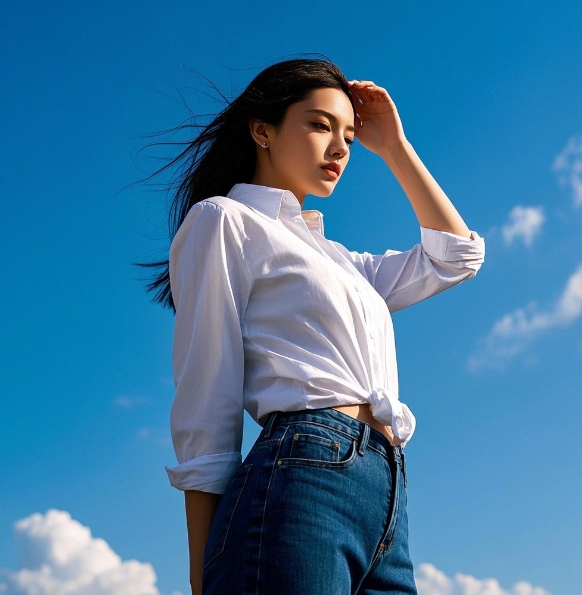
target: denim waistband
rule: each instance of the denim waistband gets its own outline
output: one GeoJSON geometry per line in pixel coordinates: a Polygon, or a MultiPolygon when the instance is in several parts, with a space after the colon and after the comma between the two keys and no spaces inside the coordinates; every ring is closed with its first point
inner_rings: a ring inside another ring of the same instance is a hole
{"type": "Polygon", "coordinates": [[[392,446],[386,437],[368,424],[336,410],[332,408],[307,410],[284,412],[274,412],[268,415],[263,427],[262,436],[267,439],[278,426],[302,422],[319,423],[348,435],[360,442],[359,450],[364,450],[369,447],[383,455],[389,460],[393,460],[400,464],[404,467],[404,454],[401,446],[392,446]]]}

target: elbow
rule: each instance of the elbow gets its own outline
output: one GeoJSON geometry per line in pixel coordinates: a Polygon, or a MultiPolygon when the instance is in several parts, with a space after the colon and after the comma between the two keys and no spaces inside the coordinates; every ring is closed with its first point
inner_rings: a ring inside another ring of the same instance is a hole
{"type": "Polygon", "coordinates": [[[480,257],[467,262],[462,263],[467,273],[466,279],[474,278],[481,268],[484,262],[484,254],[480,257]]]}
{"type": "Polygon", "coordinates": [[[463,277],[463,280],[473,278],[480,269],[485,260],[485,244],[484,239],[476,234],[475,232],[471,232],[470,243],[467,245],[457,247],[457,251],[454,268],[456,268],[463,277]]]}

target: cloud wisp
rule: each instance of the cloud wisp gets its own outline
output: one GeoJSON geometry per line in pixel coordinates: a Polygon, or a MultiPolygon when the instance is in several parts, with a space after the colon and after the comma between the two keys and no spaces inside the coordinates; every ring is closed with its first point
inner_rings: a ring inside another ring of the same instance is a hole
{"type": "Polygon", "coordinates": [[[416,572],[415,578],[419,595],[552,595],[543,588],[534,586],[524,581],[517,582],[510,590],[503,589],[495,578],[489,578],[480,580],[472,576],[458,573],[452,579],[431,564],[421,564],[416,572]]]}
{"type": "Polygon", "coordinates": [[[511,211],[509,215],[509,220],[502,228],[502,232],[504,240],[507,245],[511,245],[516,240],[521,240],[528,247],[532,245],[534,239],[541,231],[545,218],[543,207],[528,207],[517,205],[511,211]]]}
{"type": "Polygon", "coordinates": [[[171,447],[172,443],[167,429],[157,427],[145,426],[137,429],[137,436],[140,441],[153,443],[162,447],[171,447]]]}
{"type": "Polygon", "coordinates": [[[582,316],[582,263],[569,278],[560,296],[550,308],[543,310],[534,302],[525,307],[517,309],[498,320],[488,334],[481,342],[478,352],[469,359],[469,369],[473,371],[483,368],[491,368],[504,369],[509,362],[518,355],[524,352],[537,337],[555,328],[569,326],[582,316]]]}
{"type": "Polygon", "coordinates": [[[45,515],[36,513],[15,523],[15,535],[21,546],[22,560],[21,569],[17,571],[3,570],[4,578],[0,578],[0,594],[5,595],[161,595],[156,585],[157,577],[152,565],[134,560],[123,561],[103,539],[93,537],[89,528],[72,519],[69,513],[50,509],[45,515]]]}
{"type": "Polygon", "coordinates": [[[576,207],[582,207],[582,136],[575,137],[570,138],[570,139],[562,151],[555,158],[552,169],[556,174],[560,185],[569,189],[572,194],[573,205],[576,207]]]}
{"type": "Polygon", "coordinates": [[[139,396],[135,396],[119,395],[114,399],[113,404],[116,408],[128,410],[133,410],[140,407],[144,406],[151,405],[152,399],[145,397],[139,396]]]}

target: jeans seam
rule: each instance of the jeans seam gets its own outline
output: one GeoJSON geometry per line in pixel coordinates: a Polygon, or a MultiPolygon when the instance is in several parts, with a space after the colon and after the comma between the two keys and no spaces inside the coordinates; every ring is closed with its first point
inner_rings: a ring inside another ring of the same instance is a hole
{"type": "Polygon", "coordinates": [[[204,568],[208,567],[217,557],[223,554],[230,532],[232,523],[241,497],[247,484],[250,472],[252,468],[252,464],[246,464],[239,469],[239,473],[244,471],[244,480],[240,489],[228,520],[228,523],[226,527],[224,536],[219,549],[203,563],[204,568]]]}
{"type": "Polygon", "coordinates": [[[353,440],[358,440],[359,436],[334,426],[327,423],[323,423],[315,421],[301,420],[296,421],[292,421],[281,423],[281,426],[285,426],[290,427],[294,425],[307,424],[324,428],[340,433],[346,437],[353,440]]]}
{"type": "Polygon", "coordinates": [[[278,467],[283,466],[310,467],[315,467],[333,470],[342,470],[351,467],[358,458],[358,450],[356,446],[357,442],[356,440],[352,439],[351,451],[349,456],[346,460],[336,462],[330,461],[316,460],[297,458],[287,457],[277,458],[275,465],[278,467]]]}
{"type": "Polygon", "coordinates": [[[373,568],[379,560],[383,553],[387,553],[392,547],[394,543],[395,533],[398,522],[399,514],[400,486],[399,478],[400,466],[397,462],[394,469],[391,464],[392,488],[390,498],[390,506],[387,527],[377,548],[371,568],[373,568]]]}
{"type": "Polygon", "coordinates": [[[279,439],[279,447],[276,454],[273,459],[274,463],[272,465],[264,500],[261,521],[261,528],[258,552],[257,567],[255,579],[255,595],[258,595],[260,581],[261,565],[261,555],[263,542],[265,519],[272,483],[277,467],[276,463],[279,459],[279,455],[287,432],[289,428],[285,428],[283,434],[279,439]]]}

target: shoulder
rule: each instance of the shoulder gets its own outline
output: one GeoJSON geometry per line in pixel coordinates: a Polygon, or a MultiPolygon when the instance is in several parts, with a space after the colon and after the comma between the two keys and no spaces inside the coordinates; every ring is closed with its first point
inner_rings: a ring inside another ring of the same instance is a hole
{"type": "Polygon", "coordinates": [[[247,238],[246,225],[245,220],[248,216],[250,209],[232,199],[222,196],[215,196],[203,200],[193,205],[178,230],[172,241],[170,251],[170,261],[182,250],[185,244],[191,244],[209,246],[215,242],[226,243],[240,248],[247,238]]]}
{"type": "Polygon", "coordinates": [[[220,222],[241,229],[249,219],[255,219],[256,215],[253,210],[246,205],[234,199],[224,196],[214,196],[203,200],[192,206],[180,228],[185,227],[187,228],[193,225],[210,224],[213,222],[220,222]]]}
{"type": "Polygon", "coordinates": [[[203,208],[215,208],[221,210],[226,213],[235,213],[244,210],[246,207],[241,203],[226,196],[214,196],[205,199],[194,205],[193,209],[200,205],[203,208]]]}
{"type": "Polygon", "coordinates": [[[213,217],[218,218],[224,216],[234,215],[245,207],[233,199],[223,196],[213,196],[200,201],[192,206],[185,219],[184,224],[187,220],[196,219],[202,217],[212,218],[213,217]]]}
{"type": "Polygon", "coordinates": [[[181,225],[176,235],[176,237],[189,233],[193,229],[227,227],[239,228],[245,215],[244,211],[246,207],[227,197],[221,196],[215,196],[203,200],[192,206],[181,225]]]}

